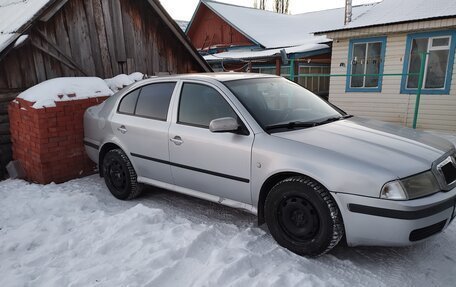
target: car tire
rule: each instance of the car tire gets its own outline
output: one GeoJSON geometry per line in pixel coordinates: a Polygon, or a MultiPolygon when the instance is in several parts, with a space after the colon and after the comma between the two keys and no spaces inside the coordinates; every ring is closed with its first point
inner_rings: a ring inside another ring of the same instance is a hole
{"type": "Polygon", "coordinates": [[[265,220],[270,232],[276,241],[282,246],[299,255],[315,257],[324,254],[338,244],[344,234],[344,228],[340,212],[334,200],[326,189],[319,183],[305,176],[294,176],[285,179],[279,182],[272,188],[267,196],[265,204],[265,220]]]}
{"type": "Polygon", "coordinates": [[[108,188],[114,197],[121,200],[130,200],[140,195],[142,191],[143,186],[137,182],[137,175],[130,161],[125,153],[120,149],[113,149],[106,154],[103,160],[103,175],[108,188]]]}

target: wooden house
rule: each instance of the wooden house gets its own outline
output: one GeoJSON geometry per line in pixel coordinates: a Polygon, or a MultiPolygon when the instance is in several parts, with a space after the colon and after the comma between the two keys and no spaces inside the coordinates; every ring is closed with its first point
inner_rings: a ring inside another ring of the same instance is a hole
{"type": "Polygon", "coordinates": [[[335,29],[319,31],[318,35],[325,35],[333,40],[331,67],[331,74],[348,75],[344,77],[330,77],[329,100],[351,114],[402,124],[409,127],[413,126],[421,65],[421,56],[423,56],[423,77],[421,83],[421,93],[416,122],[417,128],[456,132],[456,64],[454,60],[456,51],[456,0],[384,0],[374,5],[360,17],[353,17],[353,21],[335,29]]]}
{"type": "Polygon", "coordinates": [[[157,0],[25,0],[21,1],[11,0],[1,0],[0,5],[0,179],[4,174],[4,168],[11,158],[9,130],[7,110],[8,103],[22,91],[45,80],[58,77],[85,76],[97,76],[103,78],[108,78],[124,73],[140,72],[149,75],[195,72],[207,72],[212,70],[194,48],[184,33],[170,17],[157,0]]]}

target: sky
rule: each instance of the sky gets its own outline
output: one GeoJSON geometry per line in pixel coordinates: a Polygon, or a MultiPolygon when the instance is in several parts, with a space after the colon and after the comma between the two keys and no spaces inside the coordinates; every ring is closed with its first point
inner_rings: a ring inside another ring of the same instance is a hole
{"type": "MultiPolygon", "coordinates": [[[[307,12],[322,10],[341,7],[345,6],[345,0],[290,0],[290,5],[289,9],[291,14],[297,14],[307,12]]],[[[172,17],[177,20],[190,20],[198,4],[199,0],[160,0],[161,3],[172,17]]],[[[243,6],[253,7],[254,0],[216,0],[219,2],[223,2],[243,6]]],[[[353,5],[365,4],[366,3],[378,2],[380,0],[353,0],[353,5]]],[[[272,10],[272,4],[275,0],[266,0],[268,10],[272,10]]]]}

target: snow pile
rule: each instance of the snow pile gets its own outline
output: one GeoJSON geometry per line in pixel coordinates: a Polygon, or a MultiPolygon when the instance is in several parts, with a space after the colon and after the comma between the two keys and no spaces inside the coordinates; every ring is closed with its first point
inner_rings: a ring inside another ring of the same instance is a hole
{"type": "Polygon", "coordinates": [[[144,78],[144,74],[143,74],[139,72],[136,72],[129,75],[123,74],[118,75],[115,77],[110,79],[106,79],[105,81],[106,83],[112,91],[116,92],[129,85],[133,83],[141,80],[144,78]]]}
{"type": "Polygon", "coordinates": [[[109,96],[113,94],[113,93],[102,79],[95,77],[70,77],[66,78],[57,78],[45,81],[28,89],[20,94],[17,97],[35,103],[32,108],[54,107],[56,106],[55,102],[73,100],[87,99],[92,97],[109,96]]]}
{"type": "Polygon", "coordinates": [[[129,75],[121,74],[111,79],[103,80],[101,78],[93,77],[71,77],[57,78],[45,81],[37,85],[30,88],[18,95],[17,97],[31,102],[35,102],[32,107],[38,109],[45,107],[54,107],[56,106],[55,102],[77,100],[103,96],[109,96],[126,86],[143,79],[144,75],[138,71],[129,75]]]}

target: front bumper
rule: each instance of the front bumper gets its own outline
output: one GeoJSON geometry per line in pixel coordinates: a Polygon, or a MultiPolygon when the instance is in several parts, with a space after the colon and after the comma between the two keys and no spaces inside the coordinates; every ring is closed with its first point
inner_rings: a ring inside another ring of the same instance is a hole
{"type": "Polygon", "coordinates": [[[422,198],[412,200],[400,201],[387,200],[334,192],[332,194],[338,204],[340,210],[344,221],[347,242],[349,246],[369,245],[374,246],[406,246],[425,239],[445,229],[450,223],[456,214],[456,187],[450,191],[446,192],[441,192],[422,198]]]}

